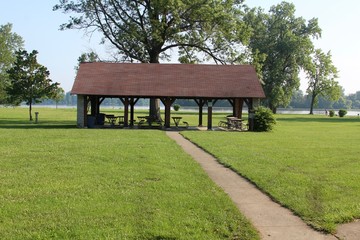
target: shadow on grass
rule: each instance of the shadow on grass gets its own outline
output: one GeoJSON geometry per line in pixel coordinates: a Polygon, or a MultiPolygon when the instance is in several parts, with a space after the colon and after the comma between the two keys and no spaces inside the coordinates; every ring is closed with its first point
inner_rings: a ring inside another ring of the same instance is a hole
{"type": "Polygon", "coordinates": [[[149,237],[148,239],[155,240],[175,240],[178,238],[171,237],[159,236],[151,237],[153,236],[149,237]]]}
{"type": "Polygon", "coordinates": [[[289,122],[304,122],[302,123],[310,122],[314,122],[333,123],[360,123],[360,118],[356,117],[343,117],[345,118],[335,117],[331,118],[329,117],[325,117],[321,118],[317,117],[308,117],[310,116],[304,117],[297,117],[291,116],[293,117],[276,117],[277,122],[278,121],[289,122]]]}
{"type": "Polygon", "coordinates": [[[35,123],[30,121],[20,120],[15,119],[17,120],[8,119],[4,120],[0,119],[0,129],[67,129],[76,128],[76,124],[72,121],[42,121],[38,123],[35,123]]]}

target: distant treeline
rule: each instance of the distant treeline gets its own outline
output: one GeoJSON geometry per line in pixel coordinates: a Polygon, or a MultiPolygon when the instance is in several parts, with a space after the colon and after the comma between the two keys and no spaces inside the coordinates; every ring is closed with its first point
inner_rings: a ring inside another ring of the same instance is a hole
{"type": "MultiPolygon", "coordinates": [[[[333,109],[360,109],[360,91],[358,91],[354,94],[350,94],[345,96],[344,93],[337,102],[330,101],[320,96],[316,108],[333,109]]],[[[310,97],[305,94],[300,90],[296,91],[292,98],[291,102],[289,106],[282,106],[280,107],[293,108],[310,108],[310,97]]],[[[76,95],[71,95],[69,92],[65,94],[64,99],[57,103],[59,105],[76,106],[77,102],[77,98],[76,95]]],[[[110,106],[114,107],[123,106],[122,102],[117,98],[107,98],[102,102],[102,106],[110,106]]],[[[185,107],[186,106],[192,107],[197,105],[194,100],[180,99],[176,99],[175,103],[185,107]]],[[[216,102],[215,107],[229,107],[231,106],[228,101],[224,100],[216,102]]],[[[148,106],[150,100],[146,99],[139,99],[137,106],[148,106]]],[[[55,105],[56,102],[52,100],[46,100],[41,103],[41,105],[55,105]]]]}
{"type": "MultiPolygon", "coordinates": [[[[323,97],[319,96],[319,98],[318,102],[316,106],[317,108],[330,109],[360,109],[360,91],[358,91],[354,94],[350,94],[348,95],[342,94],[338,101],[334,102],[335,101],[330,101],[323,97]]],[[[292,97],[292,99],[290,105],[286,107],[295,108],[309,108],[310,106],[310,98],[308,95],[304,95],[302,91],[298,90],[292,97]]]]}

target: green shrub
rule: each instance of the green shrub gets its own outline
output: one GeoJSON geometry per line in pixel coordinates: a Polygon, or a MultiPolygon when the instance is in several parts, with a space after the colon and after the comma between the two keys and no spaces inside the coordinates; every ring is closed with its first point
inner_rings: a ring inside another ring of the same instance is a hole
{"type": "Polygon", "coordinates": [[[276,121],[272,111],[268,108],[262,107],[261,106],[255,109],[254,123],[254,127],[253,130],[259,132],[267,131],[271,131],[276,123],[276,121]]]}
{"type": "Polygon", "coordinates": [[[340,109],[338,113],[339,115],[339,117],[344,117],[347,113],[347,111],[343,109],[340,109]]]}
{"type": "Polygon", "coordinates": [[[329,112],[329,116],[332,117],[334,117],[335,113],[335,111],[334,110],[330,110],[329,112]]]}
{"type": "Polygon", "coordinates": [[[174,104],[173,107],[174,110],[177,111],[180,109],[180,105],[178,104],[174,104]]]}

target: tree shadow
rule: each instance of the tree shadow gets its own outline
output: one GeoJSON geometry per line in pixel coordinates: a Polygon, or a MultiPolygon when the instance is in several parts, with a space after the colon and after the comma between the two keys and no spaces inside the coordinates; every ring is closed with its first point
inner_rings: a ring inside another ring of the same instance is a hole
{"type": "Polygon", "coordinates": [[[67,129],[76,128],[76,125],[74,121],[43,121],[36,123],[33,121],[29,121],[14,119],[0,119],[0,129],[67,129]]]}
{"type": "Polygon", "coordinates": [[[172,237],[158,236],[153,236],[146,239],[153,240],[175,240],[178,238],[172,237]]]}
{"type": "Polygon", "coordinates": [[[293,116],[289,118],[290,117],[278,117],[277,115],[276,119],[277,121],[288,122],[301,122],[305,123],[310,122],[337,123],[360,123],[360,118],[356,117],[343,117],[345,118],[336,117],[330,118],[332,117],[325,117],[321,118],[317,117],[308,117],[310,116],[302,117],[301,116],[297,117],[293,116]]]}

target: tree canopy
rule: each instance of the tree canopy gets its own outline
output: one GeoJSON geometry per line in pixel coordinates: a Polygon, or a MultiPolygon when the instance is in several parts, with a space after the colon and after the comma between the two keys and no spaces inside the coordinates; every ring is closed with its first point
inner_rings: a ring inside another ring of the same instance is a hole
{"type": "Polygon", "coordinates": [[[275,113],[277,107],[281,105],[286,106],[290,103],[292,94],[300,85],[299,73],[301,68],[303,68],[313,50],[313,46],[312,39],[320,37],[321,31],[315,18],[308,21],[300,17],[295,17],[295,5],[291,3],[283,2],[279,4],[271,7],[269,13],[265,13],[261,8],[248,9],[244,21],[252,30],[249,47],[253,56],[253,60],[259,67],[260,74],[264,83],[264,90],[267,98],[266,103],[275,113]]]}
{"type": "Polygon", "coordinates": [[[56,92],[58,88],[59,83],[52,83],[52,80],[48,78],[50,74],[46,67],[43,66],[37,62],[37,56],[38,52],[35,50],[30,53],[24,50],[16,51],[16,60],[12,68],[7,71],[9,75],[10,83],[6,90],[9,97],[9,102],[15,105],[19,105],[20,103],[25,101],[28,106],[29,104],[29,112],[30,122],[32,119],[32,104],[41,102],[44,98],[51,98],[56,96],[56,92]]]}
{"type": "MultiPolygon", "coordinates": [[[[65,13],[71,14],[69,22],[62,25],[60,29],[82,29],[88,31],[100,31],[103,35],[102,43],[109,42],[116,48],[123,61],[147,63],[160,63],[160,58],[169,59],[171,50],[176,51],[181,62],[198,62],[211,59],[217,63],[223,63],[232,62],[238,55],[238,45],[247,39],[248,35],[241,19],[242,14],[243,0],[124,0],[78,0],[74,1],[60,0],[58,4],[54,6],[54,10],[61,10],[65,13]]],[[[160,119],[160,107],[159,100],[151,99],[150,104],[150,115],[160,119]]]]}
{"type": "Polygon", "coordinates": [[[77,62],[78,60],[78,64],[79,65],[75,66],[76,73],[79,69],[80,63],[89,62],[95,62],[100,61],[100,59],[97,53],[96,53],[92,51],[87,53],[83,53],[78,57],[77,62]]]}
{"type": "Polygon", "coordinates": [[[125,0],[121,1],[111,0],[80,0],[74,1],[60,0],[60,3],[54,6],[54,10],[61,10],[65,13],[72,13],[69,22],[62,25],[60,29],[84,29],[88,31],[100,31],[103,35],[105,40],[115,46],[124,61],[138,61],[144,63],[159,63],[160,57],[165,58],[169,57],[168,53],[169,49],[178,49],[179,57],[198,58],[195,54],[201,53],[219,63],[224,63],[234,56],[237,49],[233,47],[236,42],[240,42],[247,38],[241,18],[242,0],[194,0],[190,1],[180,0],[159,0],[153,1],[145,0],[125,0]]]}
{"type": "Polygon", "coordinates": [[[17,34],[12,32],[12,24],[8,23],[0,26],[0,104],[6,103],[6,94],[5,87],[9,84],[9,80],[7,70],[11,68],[14,62],[15,62],[16,56],[15,52],[23,47],[24,42],[22,38],[17,34]]]}

